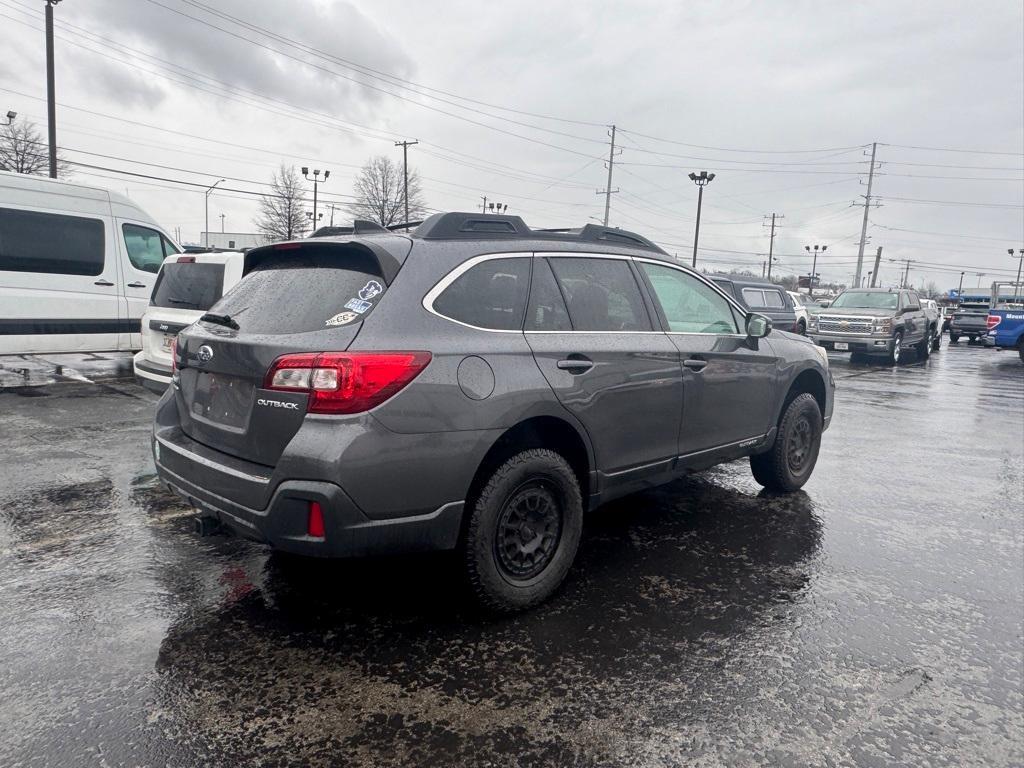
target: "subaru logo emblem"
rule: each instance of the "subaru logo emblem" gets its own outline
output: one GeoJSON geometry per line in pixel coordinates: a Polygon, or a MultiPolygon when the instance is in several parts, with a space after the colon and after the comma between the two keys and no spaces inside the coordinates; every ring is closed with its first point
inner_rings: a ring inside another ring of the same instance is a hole
{"type": "Polygon", "coordinates": [[[205,363],[209,362],[214,357],[214,353],[211,347],[207,345],[202,345],[197,351],[197,358],[200,362],[205,363]]]}

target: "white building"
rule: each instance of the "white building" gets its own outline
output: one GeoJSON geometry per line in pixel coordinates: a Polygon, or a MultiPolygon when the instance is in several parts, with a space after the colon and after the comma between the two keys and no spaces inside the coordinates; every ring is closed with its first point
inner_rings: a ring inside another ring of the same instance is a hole
{"type": "Polygon", "coordinates": [[[205,246],[231,250],[249,248],[260,246],[268,243],[264,236],[258,233],[216,232],[201,232],[201,243],[205,246]]]}

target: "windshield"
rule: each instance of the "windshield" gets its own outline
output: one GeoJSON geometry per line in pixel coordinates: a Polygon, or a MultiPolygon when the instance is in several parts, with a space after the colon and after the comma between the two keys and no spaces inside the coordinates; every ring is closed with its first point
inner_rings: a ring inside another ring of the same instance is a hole
{"type": "Polygon", "coordinates": [[[839,295],[831,304],[831,308],[863,308],[896,309],[898,305],[898,297],[897,293],[881,292],[846,292],[839,295]]]}
{"type": "Polygon", "coordinates": [[[151,306],[206,311],[221,297],[223,287],[224,265],[215,263],[165,262],[156,282],[151,300],[151,306]]]}

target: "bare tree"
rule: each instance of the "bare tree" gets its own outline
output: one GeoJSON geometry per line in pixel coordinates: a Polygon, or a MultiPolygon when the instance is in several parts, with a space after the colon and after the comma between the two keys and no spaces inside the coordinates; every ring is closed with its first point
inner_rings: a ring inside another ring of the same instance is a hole
{"type": "MultiPolygon", "coordinates": [[[[364,165],[357,178],[354,190],[356,201],[349,206],[350,212],[357,218],[372,221],[385,226],[403,222],[405,215],[404,182],[401,166],[386,156],[376,156],[364,165]]],[[[426,211],[418,175],[415,171],[410,171],[408,182],[408,202],[409,218],[414,221],[420,219],[426,211]]]]}
{"type": "Polygon", "coordinates": [[[282,165],[272,178],[270,193],[261,197],[259,214],[255,221],[255,225],[260,233],[270,242],[275,242],[294,239],[303,236],[307,227],[307,219],[304,208],[304,191],[302,187],[302,180],[293,167],[282,165]]]}
{"type": "MultiPolygon", "coordinates": [[[[43,139],[35,124],[25,118],[16,120],[0,129],[0,170],[26,174],[47,175],[49,171],[49,163],[48,144],[43,139]]],[[[58,177],[64,178],[70,175],[70,166],[58,149],[58,163],[57,167],[58,177]]]]}

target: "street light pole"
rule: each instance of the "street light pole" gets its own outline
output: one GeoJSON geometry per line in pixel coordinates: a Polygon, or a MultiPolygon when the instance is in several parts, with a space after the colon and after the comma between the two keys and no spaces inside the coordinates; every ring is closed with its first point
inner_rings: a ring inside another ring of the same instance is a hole
{"type": "Polygon", "coordinates": [[[705,171],[701,171],[699,175],[694,172],[689,173],[688,177],[699,187],[696,219],[692,263],[692,268],[696,269],[700,222],[702,203],[702,196],[704,187],[714,179],[716,174],[705,171]]]}
{"type": "Polygon", "coordinates": [[[958,288],[957,293],[957,300],[960,301],[961,299],[963,282],[965,274],[963,270],[960,274],[960,279],[958,288]]]}
{"type": "Polygon", "coordinates": [[[53,18],[53,7],[61,0],[46,0],[45,17],[47,84],[48,119],[49,163],[49,178],[57,178],[56,112],[55,105],[55,80],[53,18]]]}
{"type": "Polygon", "coordinates": [[[212,192],[218,185],[227,180],[222,178],[209,187],[205,193],[205,216],[204,247],[209,247],[209,217],[208,213],[209,203],[209,198],[212,192]]]}
{"type": "Polygon", "coordinates": [[[316,168],[313,172],[313,178],[311,179],[308,175],[309,170],[308,167],[302,167],[301,171],[305,179],[314,183],[314,194],[313,219],[316,220],[317,206],[317,193],[319,184],[325,183],[330,175],[330,171],[326,170],[322,173],[324,174],[322,179],[319,178],[320,170],[316,168]]]}
{"type": "MultiPolygon", "coordinates": [[[[819,251],[823,254],[827,249],[827,245],[818,246],[816,243],[813,247],[813,253],[812,268],[809,281],[809,290],[808,295],[813,297],[813,290],[816,279],[816,261],[819,251]]],[[[805,246],[805,251],[812,252],[812,246],[805,246]]]]}

